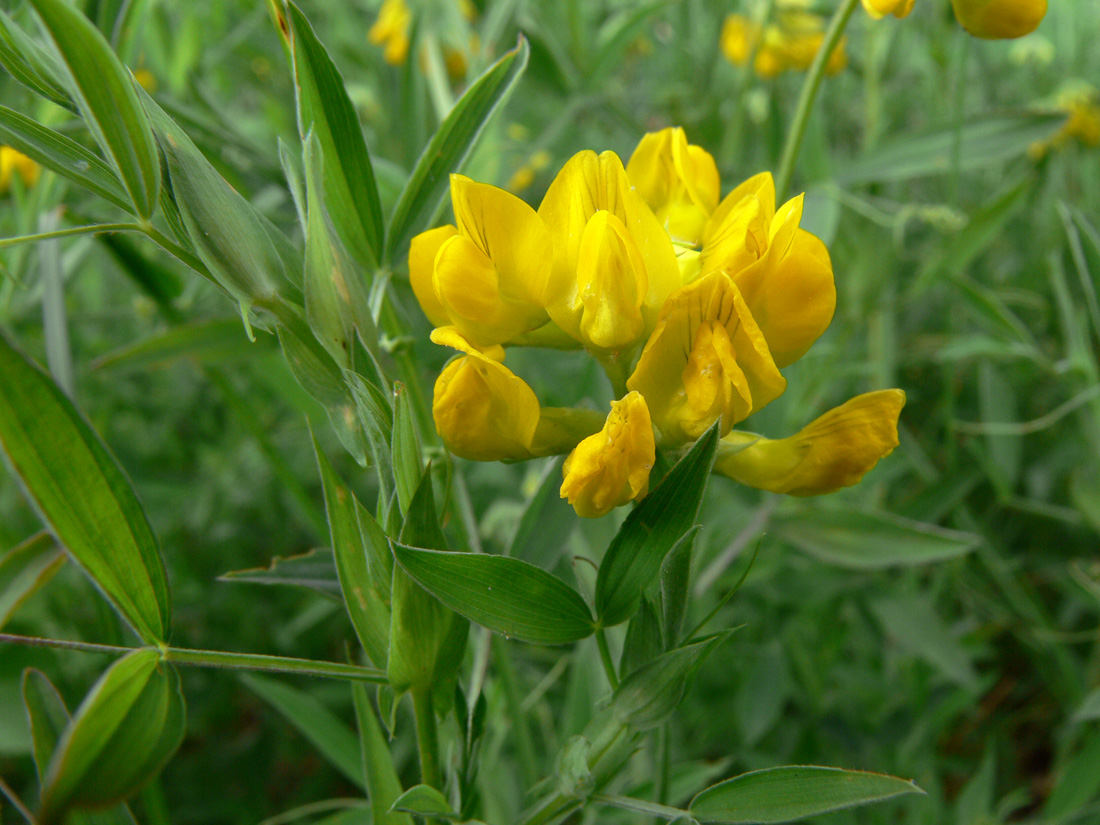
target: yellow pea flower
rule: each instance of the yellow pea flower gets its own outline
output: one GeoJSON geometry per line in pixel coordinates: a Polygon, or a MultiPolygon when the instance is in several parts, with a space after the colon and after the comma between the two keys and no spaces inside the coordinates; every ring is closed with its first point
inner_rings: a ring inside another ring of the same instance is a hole
{"type": "Polygon", "coordinates": [[[1047,0],[951,0],[956,17],[961,25],[974,36],[985,39],[1010,39],[1022,37],[1032,32],[1039,26],[1047,11],[1047,0]]]}
{"type": "Polygon", "coordinates": [[[545,307],[553,254],[553,241],[543,221],[531,207],[503,189],[473,181],[461,175],[451,175],[451,196],[457,227],[434,229],[417,237],[410,249],[410,279],[426,316],[440,324],[443,316],[478,347],[502,343],[545,324],[549,319],[545,307]],[[431,270],[431,294],[428,290],[427,262],[434,248],[431,270]]]}
{"type": "Polygon", "coordinates": [[[1035,160],[1041,159],[1051,151],[1062,147],[1075,138],[1082,144],[1089,147],[1100,147],[1100,91],[1087,83],[1074,83],[1067,86],[1058,94],[1055,105],[1069,115],[1057,133],[1045,141],[1034,142],[1028,149],[1029,156],[1035,160]]]}
{"type": "Polygon", "coordinates": [[[890,454],[898,444],[897,422],[906,397],[902,390],[888,389],[860,395],[824,414],[793,436],[773,441],[751,433],[733,432],[724,437],[720,443],[714,471],[752,487],[797,496],[808,496],[826,494],[857,483],[882,458],[890,454]]]}
{"type": "Polygon", "coordinates": [[[540,416],[540,405],[532,388],[503,365],[504,351],[499,345],[480,350],[455,327],[443,327],[433,331],[431,341],[461,351],[466,355],[449,362],[435,383],[432,412],[437,431],[449,450],[460,457],[484,461],[525,459],[533,457],[530,448],[534,439],[540,416]]]}
{"type": "Polygon", "coordinates": [[[880,19],[890,14],[900,18],[906,17],[912,10],[915,0],[862,0],[865,9],[874,19],[880,19]]]}
{"type": "Polygon", "coordinates": [[[699,242],[704,225],[719,203],[720,181],[717,166],[711,154],[701,147],[689,144],[682,128],[676,127],[646,134],[635,148],[626,167],[627,176],[674,240],[693,245],[699,242]]]}
{"type": "Polygon", "coordinates": [[[0,146],[0,194],[7,192],[10,188],[14,175],[18,175],[25,187],[29,188],[36,184],[41,174],[41,167],[32,159],[13,148],[8,146],[0,146]]]}
{"type": "Polygon", "coordinates": [[[549,187],[538,213],[555,239],[552,276],[546,305],[550,318],[569,335],[598,353],[628,351],[642,341],[654,322],[665,299],[680,283],[679,271],[673,246],[657,217],[631,185],[620,159],[612,152],[583,151],[566,163],[549,187]]]}
{"type": "Polygon", "coordinates": [[[411,12],[404,0],[384,0],[380,8],[378,16],[368,33],[369,42],[384,47],[383,58],[387,63],[397,66],[403,65],[406,61],[409,49],[409,29],[411,22],[411,12]]]}
{"type": "MultiPolygon", "coordinates": [[[[729,15],[724,22],[720,42],[723,53],[732,64],[746,66],[755,48],[754,70],[761,78],[772,78],[788,70],[807,70],[824,42],[824,20],[818,15],[796,9],[777,12],[775,22],[762,28],[758,23],[738,14],[729,15]]],[[[826,74],[837,74],[847,66],[846,38],[842,38],[830,55],[825,68],[826,74]]]]}
{"type": "Polygon", "coordinates": [[[774,182],[770,173],[761,173],[739,185],[724,199],[708,221],[694,271],[705,273],[721,268],[731,275],[765,338],[772,356],[779,367],[786,367],[802,356],[831,323],[836,303],[835,285],[831,260],[826,247],[817,237],[799,227],[803,206],[803,196],[793,198],[776,211],[774,182]]]}
{"type": "Polygon", "coordinates": [[[560,490],[561,497],[566,498],[581,517],[596,518],[627,502],[644,497],[648,491],[649,475],[655,461],[655,442],[649,411],[644,398],[636,391],[611,404],[611,410],[601,431],[581,441],[570,454],[563,465],[563,483],[560,490]]]}
{"type": "Polygon", "coordinates": [[[732,278],[721,269],[676,291],[666,302],[656,328],[648,341],[626,386],[643,394],[664,446],[677,446],[695,439],[721,417],[723,432],[779,396],[786,389],[786,379],[779,373],[763,335],[732,278]]]}

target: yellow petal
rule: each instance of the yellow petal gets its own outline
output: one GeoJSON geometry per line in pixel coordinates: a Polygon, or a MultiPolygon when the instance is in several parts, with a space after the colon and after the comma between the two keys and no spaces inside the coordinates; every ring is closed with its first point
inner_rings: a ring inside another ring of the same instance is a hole
{"type": "Polygon", "coordinates": [[[718,203],[720,183],[717,168],[712,156],[699,146],[689,145],[683,129],[677,127],[646,134],[635,149],[626,168],[627,176],[673,239],[689,244],[698,243],[704,225],[718,203]]]}
{"type": "Polygon", "coordinates": [[[731,14],[725,19],[720,37],[720,42],[723,53],[728,60],[735,65],[743,66],[748,62],[754,43],[759,38],[759,28],[747,18],[738,14],[731,14]]]}
{"type": "Polygon", "coordinates": [[[406,60],[409,47],[408,32],[411,21],[411,13],[404,0],[383,0],[377,19],[368,32],[368,38],[371,43],[384,46],[383,58],[392,65],[402,65],[406,60]]]}
{"type": "Polygon", "coordinates": [[[637,248],[622,222],[608,211],[599,211],[587,224],[582,235],[577,272],[577,294],[573,307],[579,314],[579,336],[586,345],[605,350],[623,349],[635,343],[641,336],[645,326],[641,309],[648,287],[648,276],[637,248]]]}
{"type": "Polygon", "coordinates": [[[899,18],[906,17],[912,10],[915,0],[863,0],[863,5],[866,11],[875,19],[880,19],[888,14],[892,14],[899,18]]]}
{"type": "Polygon", "coordinates": [[[611,410],[601,431],[581,441],[562,465],[564,480],[560,491],[561,497],[568,499],[580,516],[590,518],[603,516],[616,507],[647,494],[649,475],[655,460],[655,444],[651,421],[645,400],[635,391],[612,403],[611,410]]]}
{"type": "Polygon", "coordinates": [[[825,494],[858,483],[867,472],[898,445],[897,422],[906,397],[901,390],[889,389],[860,395],[821,416],[795,435],[781,440],[771,440],[748,433],[731,433],[721,440],[714,470],[746,485],[779,493],[801,496],[825,494]]]}
{"type": "Polygon", "coordinates": [[[41,173],[41,167],[32,159],[13,148],[8,146],[2,146],[0,150],[0,193],[6,192],[10,187],[13,175],[17,173],[25,188],[29,188],[36,184],[41,173]]]}
{"type": "Polygon", "coordinates": [[[686,286],[671,295],[626,387],[644,395],[655,424],[669,446],[692,441],[721,415],[725,431],[784,392],[786,381],[775,366],[765,339],[732,279],[720,269],[686,286]]]}
{"type": "Polygon", "coordinates": [[[554,238],[554,266],[547,306],[551,317],[566,331],[577,325],[569,319],[574,316],[578,292],[578,267],[585,228],[598,211],[607,211],[621,222],[633,242],[645,270],[648,287],[641,307],[648,328],[654,323],[660,307],[668,295],[679,286],[680,278],[673,243],[652,211],[632,187],[620,160],[613,152],[605,152],[598,156],[593,152],[584,150],[566,163],[549,187],[538,212],[554,238]]]}
{"type": "Polygon", "coordinates": [[[433,400],[433,416],[438,433],[449,450],[460,457],[485,461],[526,459],[533,457],[530,448],[539,422],[540,404],[531,388],[494,357],[503,357],[502,347],[490,348],[488,353],[482,352],[452,327],[433,331],[432,341],[459,349],[467,354],[450,362],[436,381],[433,400]]]}
{"type": "Polygon", "coordinates": [[[1009,39],[1022,37],[1034,31],[1042,21],[1047,11],[1047,0],[952,0],[955,14],[961,25],[974,36],[986,39],[1009,39]]]}
{"type": "Polygon", "coordinates": [[[457,234],[457,229],[449,224],[418,234],[411,242],[408,259],[410,282],[415,295],[423,311],[434,326],[441,326],[450,323],[446,310],[436,295],[433,283],[433,275],[436,257],[440,247],[444,242],[457,234]]]}

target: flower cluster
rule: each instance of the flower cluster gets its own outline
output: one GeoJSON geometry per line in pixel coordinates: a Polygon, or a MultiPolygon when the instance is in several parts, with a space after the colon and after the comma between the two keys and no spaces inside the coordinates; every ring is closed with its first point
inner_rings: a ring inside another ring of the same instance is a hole
{"type": "Polygon", "coordinates": [[[33,187],[37,182],[41,172],[40,166],[33,160],[10,146],[0,146],[0,194],[8,192],[11,187],[14,176],[18,175],[24,187],[33,187]]]}
{"type": "Polygon", "coordinates": [[[537,210],[504,190],[453,174],[450,185],[455,223],[428,231],[413,239],[409,257],[410,281],[422,308],[436,327],[431,340],[462,353],[445,366],[434,387],[433,414],[440,437],[455,455],[476,460],[517,460],[567,453],[561,492],[582,516],[597,517],[646,494],[657,449],[682,450],[718,421],[722,436],[715,471],[752,486],[795,495],[820,495],[855,483],[897,444],[896,424],[905,396],[899,389],[868,393],[832,410],[789,439],[771,440],[732,428],[783,393],[787,383],[780,370],[800,358],[831,323],[836,300],[831,259],[822,241],[799,227],[804,201],[800,195],[777,208],[771,174],[757,174],[721,198],[719,175],[711,154],[689,143],[681,128],[645,134],[625,167],[613,152],[582,151],[563,165],[537,210]],[[604,367],[617,393],[606,418],[590,410],[542,407],[532,388],[505,365],[506,346],[584,349],[604,367]]]}
{"type": "MultiPolygon", "coordinates": [[[[445,0],[438,0],[420,9],[421,33],[428,30],[441,39],[443,58],[448,75],[455,79],[463,77],[467,72],[468,54],[479,51],[480,44],[476,34],[470,32],[464,41],[462,32],[469,32],[466,25],[476,18],[477,11],[471,0],[460,0],[456,3],[445,0]]],[[[414,18],[413,9],[403,0],[383,0],[375,21],[368,32],[368,41],[383,48],[383,59],[392,66],[403,66],[407,60],[410,44],[409,38],[414,18]]]]}
{"type": "MultiPolygon", "coordinates": [[[[777,5],[774,21],[763,26],[754,20],[740,14],[731,14],[725,19],[720,38],[721,48],[727,59],[735,65],[744,66],[752,59],[754,72],[761,77],[773,78],[788,70],[807,70],[824,42],[825,18],[808,10],[804,0],[781,0],[777,5]]],[[[830,55],[825,68],[827,74],[835,74],[847,67],[846,39],[842,38],[830,55]]]]}
{"type": "MultiPolygon", "coordinates": [[[[1047,0],[951,0],[955,15],[960,24],[974,36],[986,39],[1010,39],[1022,37],[1034,31],[1041,22],[1047,11],[1047,0]]],[[[864,7],[871,16],[877,19],[892,14],[899,18],[907,16],[915,5],[915,0],[862,0],[864,7]]]]}

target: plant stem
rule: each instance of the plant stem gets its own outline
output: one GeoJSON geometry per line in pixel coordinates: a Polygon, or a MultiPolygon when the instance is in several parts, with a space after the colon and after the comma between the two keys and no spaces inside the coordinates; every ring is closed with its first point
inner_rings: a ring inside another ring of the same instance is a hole
{"type": "Polygon", "coordinates": [[[36,820],[32,814],[22,801],[6,783],[0,777],[0,792],[10,801],[12,805],[23,817],[30,825],[36,825],[36,820]]]}
{"type": "MultiPolygon", "coordinates": [[[[383,684],[387,683],[386,674],[381,670],[353,665],[270,655],[187,649],[167,647],[161,647],[163,660],[178,664],[227,669],[237,669],[267,671],[383,684]]],[[[96,653],[126,654],[135,649],[127,646],[110,645],[5,634],[0,634],[0,642],[73,650],[96,653]]]]}
{"type": "Polygon", "coordinates": [[[144,232],[143,226],[133,223],[117,223],[113,224],[99,224],[61,229],[41,233],[0,239],[0,249],[14,246],[25,243],[34,243],[46,240],[90,234],[101,234],[111,232],[144,232]]]}
{"type": "Polygon", "coordinates": [[[496,665],[495,671],[504,689],[505,700],[511,720],[512,732],[518,752],[522,776],[526,787],[531,787],[538,780],[536,760],[529,729],[523,709],[516,680],[515,671],[506,642],[494,634],[491,639],[493,658],[496,665]]]}
{"type": "Polygon", "coordinates": [[[952,137],[950,161],[951,176],[950,203],[958,207],[960,195],[961,164],[964,106],[966,94],[965,82],[971,36],[960,27],[956,34],[957,38],[954,59],[955,84],[953,89],[952,112],[952,137]]]}
{"type": "Polygon", "coordinates": [[[417,742],[420,762],[422,783],[442,791],[442,781],[439,764],[439,748],[436,722],[430,687],[412,689],[412,694],[417,736],[417,742]]]}
{"type": "Polygon", "coordinates": [[[668,801],[670,780],[670,724],[666,722],[658,728],[656,733],[657,759],[655,783],[655,801],[661,805],[666,805],[668,801]]]}
{"type": "Polygon", "coordinates": [[[610,685],[613,690],[617,689],[619,685],[619,681],[609,647],[604,628],[600,627],[595,633],[602,663],[610,685]]]}
{"type": "Polygon", "coordinates": [[[808,71],[797,103],[795,117],[787,136],[776,180],[776,196],[778,201],[782,202],[790,185],[795,165],[817,93],[821,85],[829,58],[840,40],[848,22],[861,0],[843,0],[830,22],[821,45],[808,71]]]}

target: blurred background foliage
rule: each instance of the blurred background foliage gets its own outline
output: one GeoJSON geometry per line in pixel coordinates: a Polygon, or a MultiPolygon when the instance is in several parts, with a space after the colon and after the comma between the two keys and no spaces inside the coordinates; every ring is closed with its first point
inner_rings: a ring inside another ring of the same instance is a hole
{"type": "MultiPolygon", "coordinates": [[[[714,479],[704,507],[690,621],[698,621],[751,570],[715,623],[742,629],[707,662],[673,725],[674,803],[709,779],[780,763],[841,765],[915,778],[929,798],[828,816],[823,823],[1097,822],[1100,790],[1100,388],[1100,159],[1096,85],[1100,80],[1100,15],[1093,0],[1055,2],[1037,34],[1007,43],[972,41],[954,23],[946,0],[927,0],[906,21],[854,18],[847,35],[848,68],[825,80],[794,181],[808,196],[804,224],[829,244],[837,278],[838,315],[820,343],[788,372],[791,390],[751,422],[753,430],[783,435],[857,392],[897,385],[908,393],[899,449],[858,487],[822,500],[788,500],[714,479]],[[1076,134],[1060,132],[1074,110],[1076,134]]],[[[342,660],[354,637],[339,602],[312,591],[218,579],[326,544],[321,496],[306,420],[359,489],[364,476],[339,446],[323,412],[296,384],[270,335],[250,345],[220,294],[130,237],[109,235],[0,251],[0,323],[68,386],[132,477],[166,553],[177,613],[173,644],[342,660]],[[149,290],[169,295],[180,317],[164,319],[149,290]]],[[[445,0],[414,0],[408,60],[392,66],[367,35],[379,13],[378,2],[302,0],[301,6],[341,69],[362,121],[387,210],[451,98],[524,32],[533,50],[518,91],[487,129],[466,173],[510,188],[536,204],[559,166],[579,149],[614,150],[626,159],[643,132],[676,124],[717,157],[725,191],[752,173],[775,168],[802,77],[797,70],[766,79],[724,60],[719,35],[728,13],[757,13],[750,1],[479,0],[462,8],[445,0]],[[426,71],[430,43],[441,44],[450,76],[426,71]]],[[[296,141],[293,84],[267,5],[251,0],[180,3],[147,1],[119,51],[235,187],[281,227],[294,227],[294,209],[280,169],[277,140],[296,141]]],[[[357,790],[306,739],[230,673],[192,669],[183,674],[190,710],[185,746],[136,806],[140,822],[251,823],[321,799],[355,796],[357,790]]],[[[520,703],[535,721],[524,734],[540,760],[582,727],[606,692],[593,645],[556,667],[557,652],[514,643],[491,676],[481,778],[507,797],[507,777],[531,765],[506,709],[520,703]]],[[[18,790],[34,783],[18,679],[27,664],[47,670],[73,707],[106,663],[96,656],[6,646],[0,659],[0,773],[18,790]]],[[[13,614],[7,632],[112,643],[123,640],[118,621],[83,576],[68,566],[13,614]]],[[[528,499],[557,465],[461,465],[483,544],[506,547],[528,499]]],[[[2,237],[102,216],[104,205],[47,172],[31,187],[12,175],[0,211],[2,237]]],[[[552,501],[521,556],[588,582],[591,559],[613,534],[617,517],[584,523],[552,501]]],[[[515,367],[547,405],[605,401],[603,380],[587,362],[523,352],[515,367]]],[[[0,550],[13,547],[40,528],[13,481],[0,482],[0,550]]],[[[428,328],[398,270],[411,336],[426,390],[449,354],[427,342],[428,328]]],[[[4,76],[0,101],[83,140],[77,123],[4,76]]],[[[301,683],[350,726],[351,696],[342,683],[301,683]]],[[[395,755],[410,781],[416,774],[410,718],[397,717],[395,755]]],[[[118,2],[85,2],[91,19],[113,20],[118,2]]],[[[634,759],[638,788],[653,780],[648,754],[634,759]]],[[[2,7],[30,29],[26,8],[9,0],[2,7]]]]}

